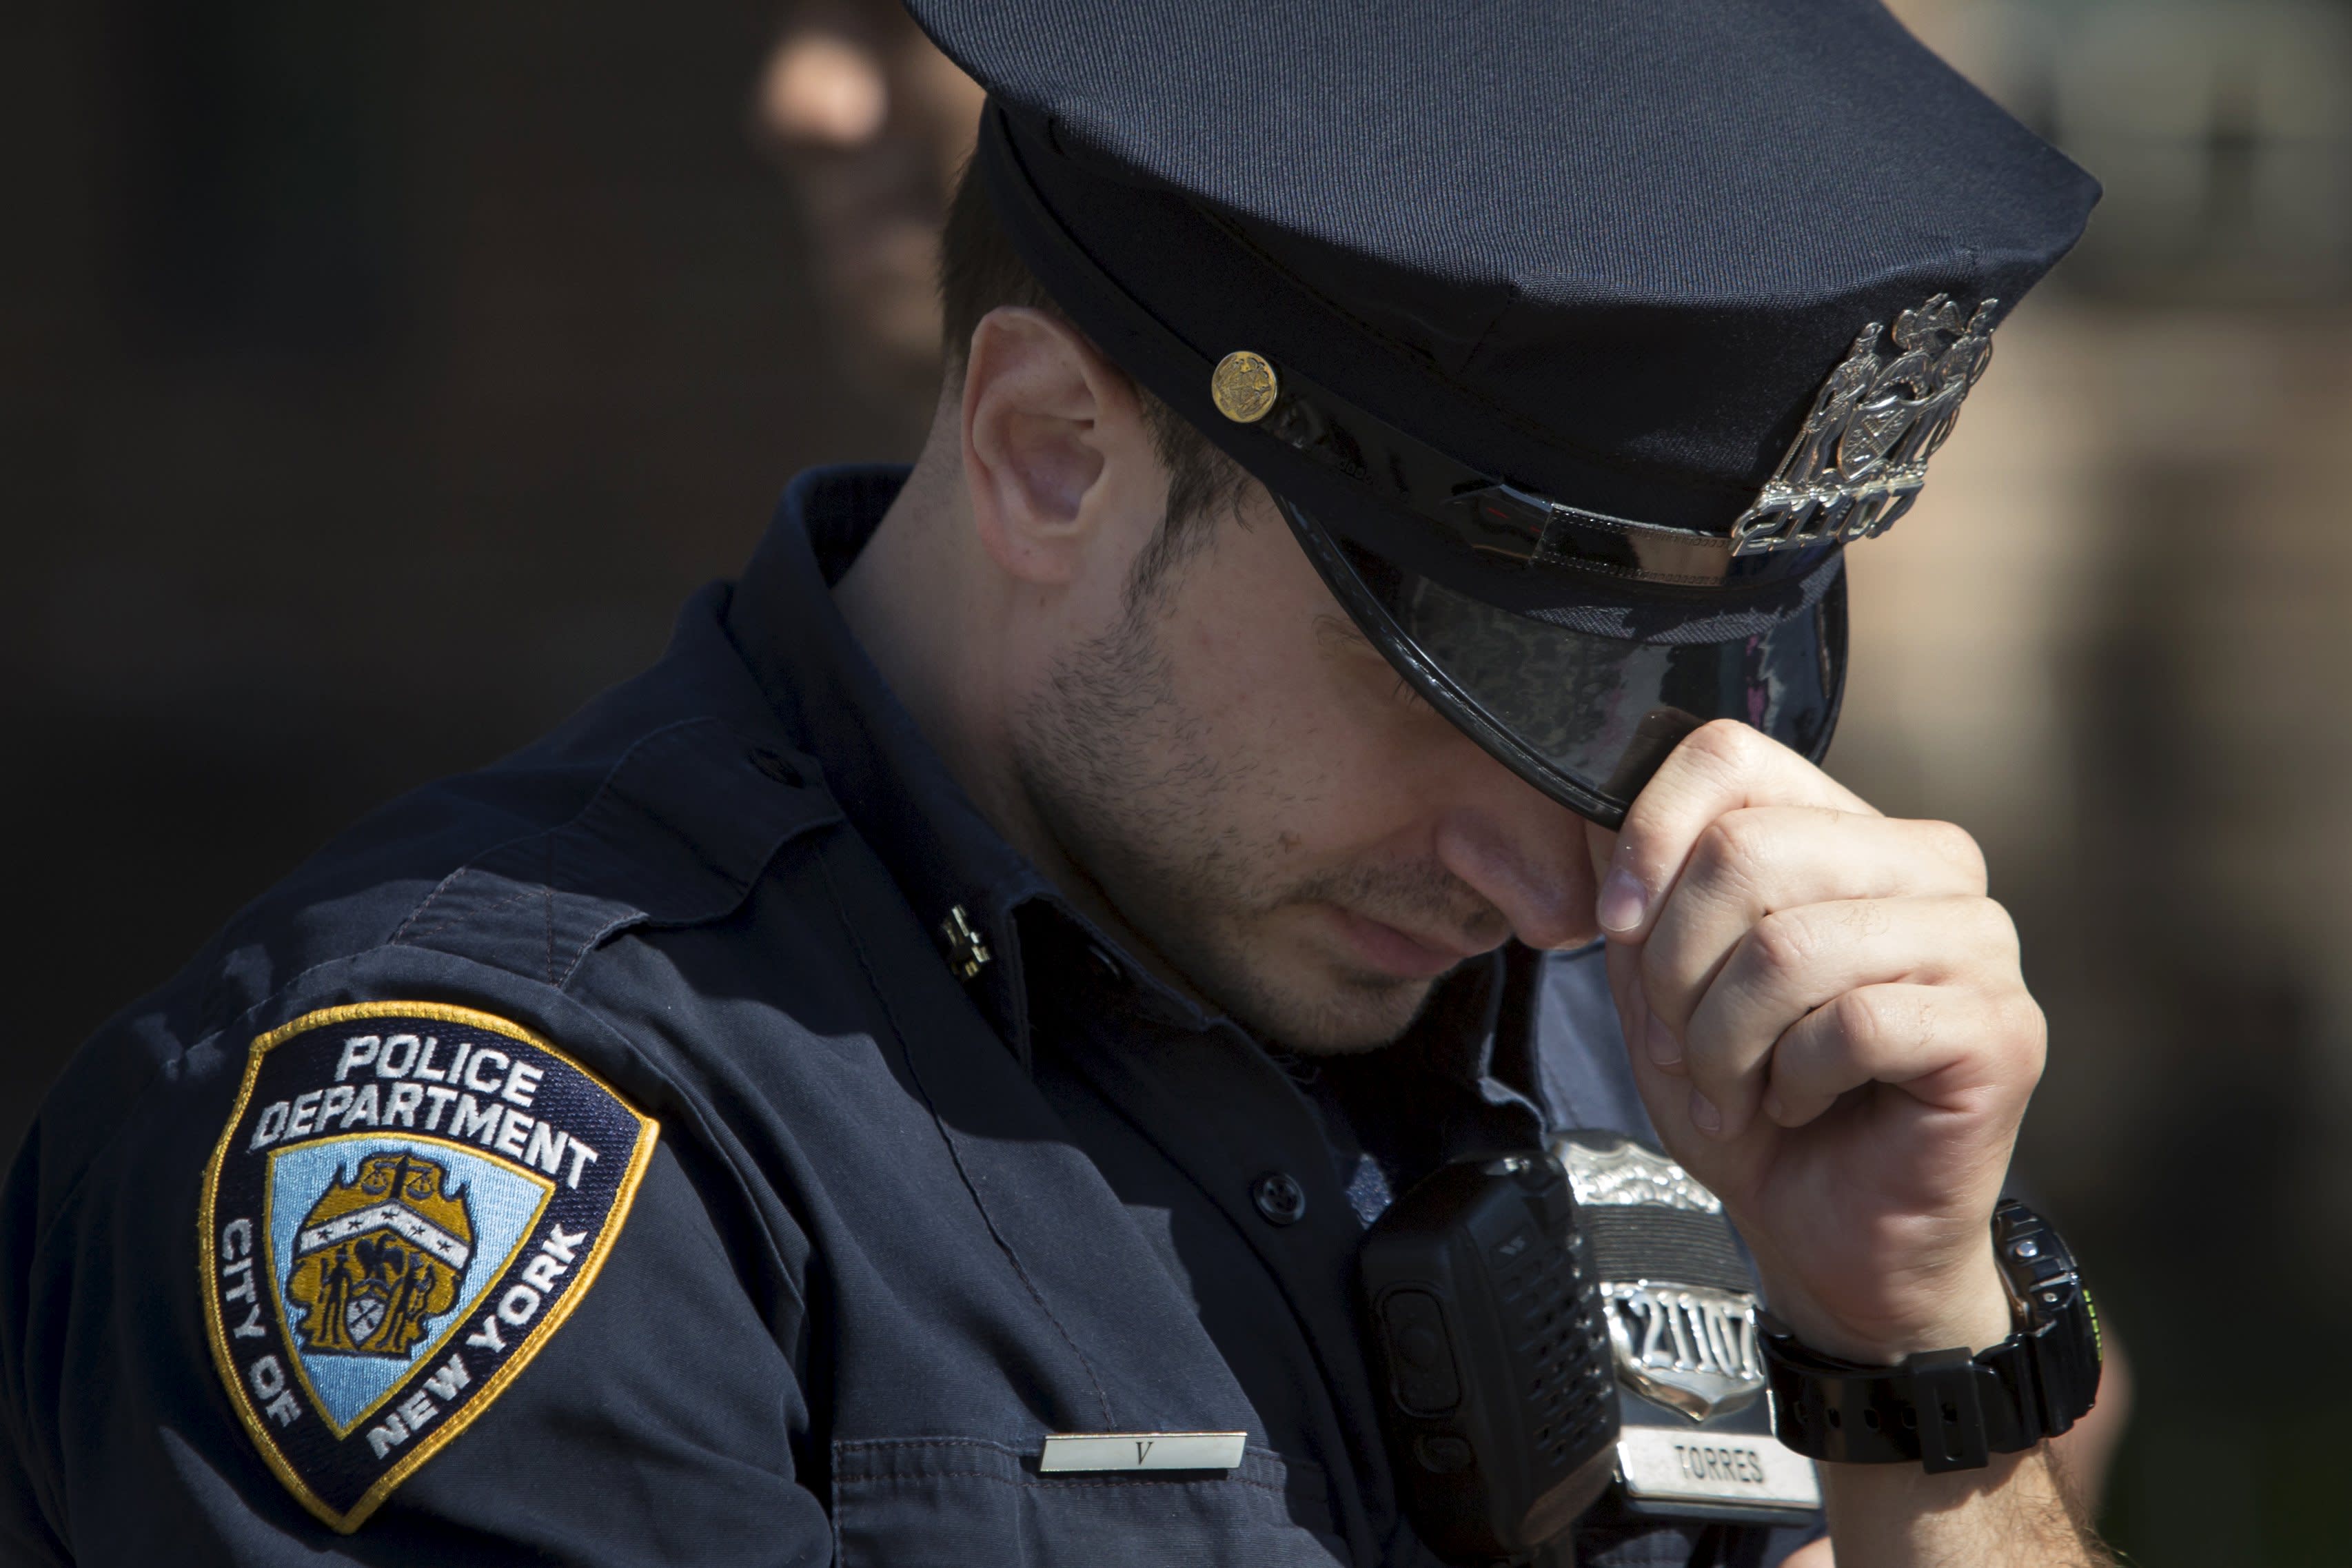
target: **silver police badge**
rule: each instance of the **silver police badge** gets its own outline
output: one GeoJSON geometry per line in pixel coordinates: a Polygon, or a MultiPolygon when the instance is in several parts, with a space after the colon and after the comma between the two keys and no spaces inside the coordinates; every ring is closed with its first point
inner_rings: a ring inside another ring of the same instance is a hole
{"type": "Polygon", "coordinates": [[[1822,389],[1793,445],[1753,507],[1734,525],[1735,556],[1866,538],[1885,531],[1912,507],[1924,483],[1927,462],[1954,429],[1961,403],[1989,365],[1996,300],[1983,300],[1971,314],[1942,294],[1899,316],[1890,330],[1878,321],[1867,325],[1822,389]],[[1879,351],[1882,334],[1892,340],[1892,354],[1879,351]]]}
{"type": "Polygon", "coordinates": [[[1615,1134],[1580,1129],[1564,1134],[1551,1146],[1570,1178],[1605,1310],[1621,1394],[1617,1470],[1621,1505],[1634,1517],[1801,1525],[1822,1506],[1815,1467],[1774,1437],[1757,1329],[1753,1276],[1718,1198],[1666,1156],[1615,1134]]]}
{"type": "Polygon", "coordinates": [[[1672,1160],[1628,1140],[1603,1144],[1564,1138],[1556,1145],[1591,1237],[1620,1379],[1632,1392],[1699,1423],[1755,1403],[1766,1385],[1756,1326],[1756,1296],[1738,1285],[1744,1274],[1720,1201],[1672,1160]]]}

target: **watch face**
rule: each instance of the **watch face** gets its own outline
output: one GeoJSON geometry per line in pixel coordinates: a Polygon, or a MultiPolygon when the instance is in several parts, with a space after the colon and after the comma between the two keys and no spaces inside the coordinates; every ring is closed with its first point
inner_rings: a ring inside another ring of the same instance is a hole
{"type": "Polygon", "coordinates": [[[2023,1313],[2018,1340],[2034,1366],[2034,1380],[2043,1396],[2037,1413],[2042,1437],[2067,1431],[2095,1404],[2103,1371],[2103,1345],[2096,1307],[2070,1248],[2049,1223],[2021,1202],[2006,1198],[1996,1207],[1993,1223],[1995,1254],[2023,1313]]]}
{"type": "Polygon", "coordinates": [[[2072,1251],[2052,1226],[2028,1207],[2014,1199],[2004,1199],[1996,1208],[1993,1220],[1995,1254],[2029,1327],[2048,1322],[2081,1301],[2083,1311],[2089,1315],[2092,1338],[2096,1343],[2095,1312],[2091,1308],[2072,1251]]]}

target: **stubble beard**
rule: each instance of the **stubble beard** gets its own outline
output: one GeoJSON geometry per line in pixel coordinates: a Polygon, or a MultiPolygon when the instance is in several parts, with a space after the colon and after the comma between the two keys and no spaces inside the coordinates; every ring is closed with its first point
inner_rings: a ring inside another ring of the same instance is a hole
{"type": "Polygon", "coordinates": [[[1435,982],[1316,964],[1283,965],[1265,953],[1253,933],[1289,905],[1323,904],[1470,929],[1494,912],[1439,867],[1357,865],[1287,877],[1275,868],[1284,851],[1248,833],[1242,823],[1270,821],[1310,803],[1270,796],[1277,789],[1253,758],[1213,755],[1205,742],[1206,726],[1182,704],[1156,631],[1160,606],[1146,594],[1109,631],[1066,655],[1014,724],[1015,767],[1030,805],[1066,861],[1140,941],[1198,995],[1267,1043],[1312,1055],[1360,1052],[1391,1043],[1417,1017],[1435,982]]]}

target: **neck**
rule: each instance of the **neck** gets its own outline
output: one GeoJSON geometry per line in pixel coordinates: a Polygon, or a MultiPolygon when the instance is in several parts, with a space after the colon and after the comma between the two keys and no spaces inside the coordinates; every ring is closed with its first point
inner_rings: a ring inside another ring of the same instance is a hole
{"type": "Polygon", "coordinates": [[[937,423],[908,480],[834,591],[835,605],[887,685],[955,780],[1007,842],[1066,889],[1071,873],[1021,785],[1013,746],[1013,706],[1005,674],[1016,590],[975,538],[964,486],[958,426],[951,416],[937,423]]]}
{"type": "Polygon", "coordinates": [[[1190,986],[1125,921],[1090,877],[1069,858],[1036,808],[1015,764],[1014,705],[1004,675],[1018,591],[977,541],[964,489],[959,427],[950,417],[937,423],[912,474],[864,549],[833,590],[835,602],[853,633],[950,773],[997,832],[1094,922],[1153,971],[1189,993],[1190,986]]]}
{"type": "Polygon", "coordinates": [[[992,567],[973,540],[953,444],[936,429],[908,481],[857,557],[834,588],[835,604],[891,690],[955,779],[997,828],[1025,852],[1006,815],[1013,792],[1005,762],[1005,710],[985,652],[999,645],[1000,615],[991,608],[992,567]]]}

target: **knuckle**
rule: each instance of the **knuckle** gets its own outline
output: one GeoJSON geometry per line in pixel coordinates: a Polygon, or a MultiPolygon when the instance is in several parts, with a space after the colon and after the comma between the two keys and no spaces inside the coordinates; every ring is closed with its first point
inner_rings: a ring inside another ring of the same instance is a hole
{"type": "Polygon", "coordinates": [[[2046,1059],[2048,1029],[2046,1014],[2032,996],[2021,989],[2004,997],[1996,1010],[1996,1026],[2001,1035],[2038,1073],[2042,1061],[2046,1059]]]}
{"type": "Polygon", "coordinates": [[[1989,869],[1980,843],[1965,829],[1949,821],[1929,821],[1919,824],[1932,851],[1959,871],[1974,890],[1980,892],[1989,884],[1989,869]]]}
{"type": "Polygon", "coordinates": [[[1990,954],[2006,962],[2014,962],[2021,954],[2021,944],[2013,917],[2001,903],[1988,897],[1973,900],[1981,939],[1990,954]]]}
{"type": "Polygon", "coordinates": [[[1820,943],[1811,923],[1795,911],[1782,911],[1767,915],[1753,926],[1745,941],[1752,962],[1768,975],[1788,976],[1802,969],[1811,959],[1820,943]]]}
{"type": "Polygon", "coordinates": [[[1894,915],[1885,904],[1877,900],[1859,899],[1840,902],[1828,906],[1849,937],[1858,942],[1885,935],[1894,928],[1894,915]]]}
{"type": "Polygon", "coordinates": [[[1836,1030],[1853,1057],[1862,1063],[1878,1067],[1934,1042],[1938,1030],[1938,1013],[1932,998],[1906,988],[1870,987],[1843,994],[1833,1006],[1836,1030]]]}
{"type": "Polygon", "coordinates": [[[1755,883],[1757,867],[1766,857],[1769,832],[1753,811],[1740,810],[1717,818],[1702,831],[1693,847],[1690,863],[1691,872],[1703,884],[1747,887],[1755,883]]]}
{"type": "Polygon", "coordinates": [[[1725,846],[1741,860],[1760,862],[1782,853],[1786,836],[1785,809],[1747,807],[1727,813],[1717,821],[1722,830],[1725,846]]]}
{"type": "Polygon", "coordinates": [[[1832,1006],[1836,1031],[1853,1053],[1866,1057],[1877,1055],[1888,1042],[1891,1022],[1885,1002],[1867,990],[1844,993],[1832,1006]]]}
{"type": "Polygon", "coordinates": [[[1710,880],[1720,877],[1738,858],[1737,831],[1730,826],[1727,819],[1718,818],[1703,830],[1693,844],[1690,860],[1690,872],[1699,877],[1710,880]]]}
{"type": "Polygon", "coordinates": [[[1704,725],[1684,742],[1685,747],[1734,772],[1743,772],[1753,767],[1759,758],[1764,737],[1754,728],[1736,719],[1719,718],[1704,725]]]}
{"type": "Polygon", "coordinates": [[[2036,1001],[2020,986],[1978,1000],[1969,1015],[1970,1046],[1999,1083],[2009,1092],[2029,1092],[2040,1081],[2046,1061],[2047,1022],[2036,1001]]]}

